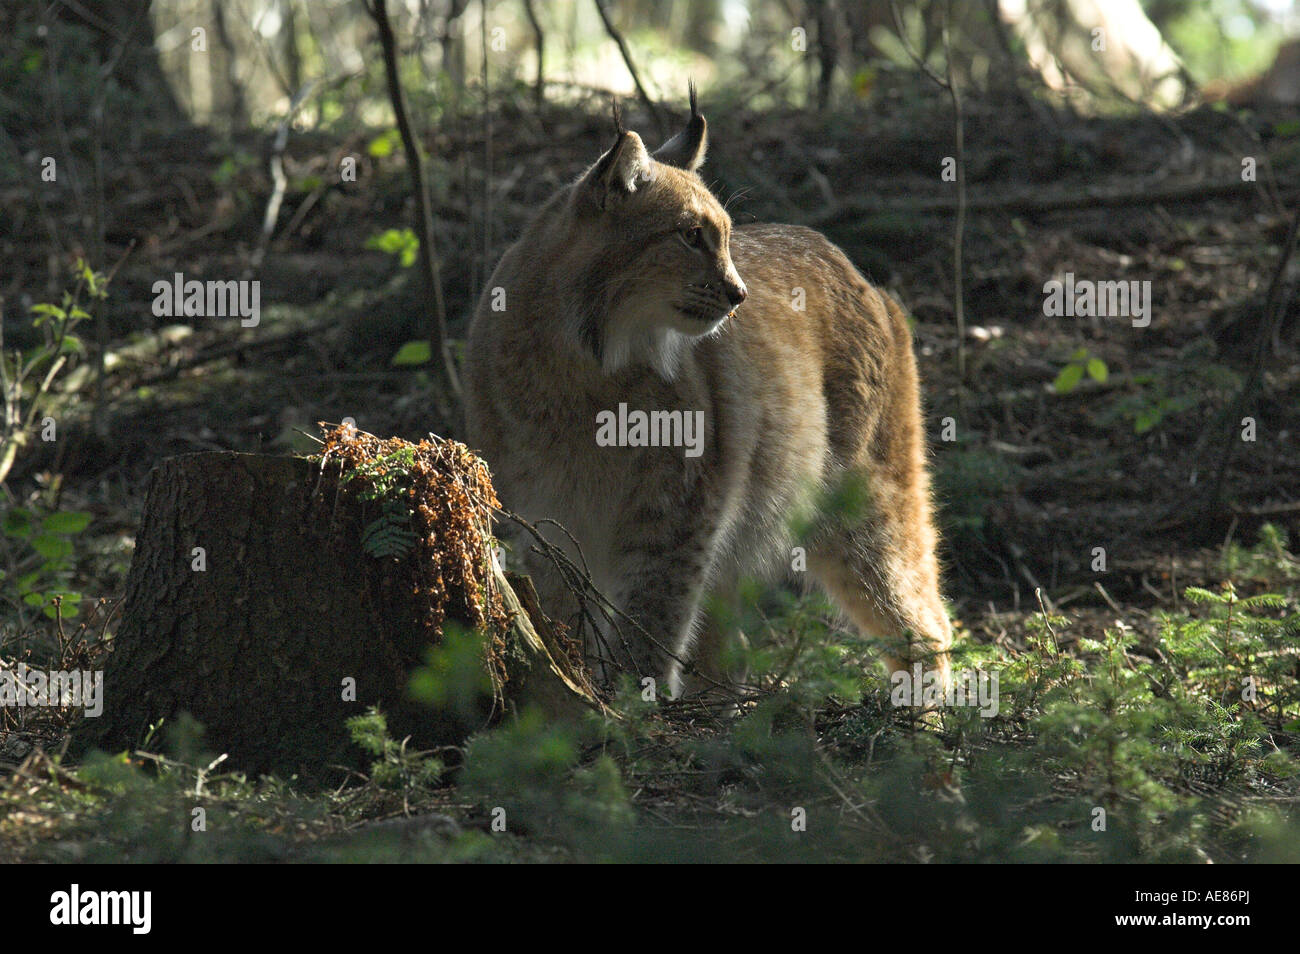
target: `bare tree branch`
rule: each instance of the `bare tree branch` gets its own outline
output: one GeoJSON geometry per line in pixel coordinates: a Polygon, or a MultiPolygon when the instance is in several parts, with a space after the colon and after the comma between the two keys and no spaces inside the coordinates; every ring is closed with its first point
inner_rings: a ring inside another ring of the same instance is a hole
{"type": "Polygon", "coordinates": [[[624,38],[614,25],[610,17],[604,0],[593,0],[608,33],[617,45],[627,68],[632,77],[639,96],[649,111],[661,138],[666,136],[668,128],[663,115],[657,104],[651,99],[643,85],[624,38]]]}

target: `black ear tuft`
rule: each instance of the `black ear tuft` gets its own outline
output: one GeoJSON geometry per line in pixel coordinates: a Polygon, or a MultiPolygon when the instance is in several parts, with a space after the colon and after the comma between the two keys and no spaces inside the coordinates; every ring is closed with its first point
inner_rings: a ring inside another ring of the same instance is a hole
{"type": "Polygon", "coordinates": [[[703,164],[707,148],[707,124],[698,106],[697,92],[694,82],[689,81],[689,95],[691,110],[691,116],[685,128],[666,142],[653,154],[653,158],[662,163],[693,172],[703,164]]]}

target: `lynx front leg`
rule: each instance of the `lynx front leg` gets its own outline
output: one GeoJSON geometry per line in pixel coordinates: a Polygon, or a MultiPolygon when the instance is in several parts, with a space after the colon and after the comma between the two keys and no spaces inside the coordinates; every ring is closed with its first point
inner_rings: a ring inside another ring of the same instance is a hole
{"type": "Polygon", "coordinates": [[[624,621],[619,634],[607,640],[620,663],[640,675],[654,677],[668,698],[678,698],[682,687],[682,667],[691,655],[695,620],[699,612],[710,556],[714,523],[701,515],[697,508],[679,506],[646,508],[635,514],[636,530],[621,533],[616,562],[623,582],[618,600],[626,613],[644,632],[624,621]]]}
{"type": "Polygon", "coordinates": [[[682,682],[682,694],[689,696],[728,696],[743,692],[748,673],[745,663],[736,657],[736,651],[749,646],[740,626],[741,601],[737,581],[714,583],[704,600],[695,627],[695,635],[690,660],[693,671],[684,675],[682,682]]]}

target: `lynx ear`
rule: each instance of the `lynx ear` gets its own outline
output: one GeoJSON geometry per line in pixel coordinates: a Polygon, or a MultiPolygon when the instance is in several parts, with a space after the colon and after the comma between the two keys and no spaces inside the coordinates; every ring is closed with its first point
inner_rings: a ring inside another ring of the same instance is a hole
{"type": "Polygon", "coordinates": [[[653,158],[663,163],[692,172],[696,171],[704,163],[707,146],[707,124],[698,107],[696,88],[692,81],[689,86],[691,117],[684,129],[666,142],[653,154],[653,158]]]}
{"type": "Polygon", "coordinates": [[[649,175],[652,162],[641,139],[634,131],[620,132],[619,138],[613,147],[603,155],[584,177],[582,185],[601,209],[607,208],[609,197],[632,194],[649,175]]]}

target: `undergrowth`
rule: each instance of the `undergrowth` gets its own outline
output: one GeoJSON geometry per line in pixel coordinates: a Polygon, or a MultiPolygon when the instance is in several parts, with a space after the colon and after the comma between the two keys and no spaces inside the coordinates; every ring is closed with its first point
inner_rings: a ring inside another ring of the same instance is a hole
{"type": "MultiPolygon", "coordinates": [[[[350,722],[354,738],[374,759],[369,773],[348,775],[335,790],[306,792],[295,779],[251,778],[225,770],[191,723],[161,727],[146,752],[101,755],[73,767],[37,747],[0,786],[0,853],[25,859],[168,861],[238,860],[983,861],[1300,861],[1300,774],[1300,566],[1280,531],[1269,527],[1255,547],[1225,550],[1221,586],[1186,588],[1183,609],[1113,625],[1093,639],[1064,617],[1039,611],[997,644],[961,639],[953,668],[996,676],[996,694],[927,719],[891,702],[891,687],[868,661],[871,647],[844,636],[821,601],[790,596],[753,607],[744,620],[752,645],[747,659],[758,696],[726,711],[698,703],[654,704],[631,679],[615,700],[620,719],[597,715],[569,725],[525,711],[445,752],[419,752],[390,736],[382,713],[372,711],[350,722]]],[[[445,697],[459,667],[439,653],[473,653],[458,643],[439,650],[415,678],[421,698],[445,697]]]]}

